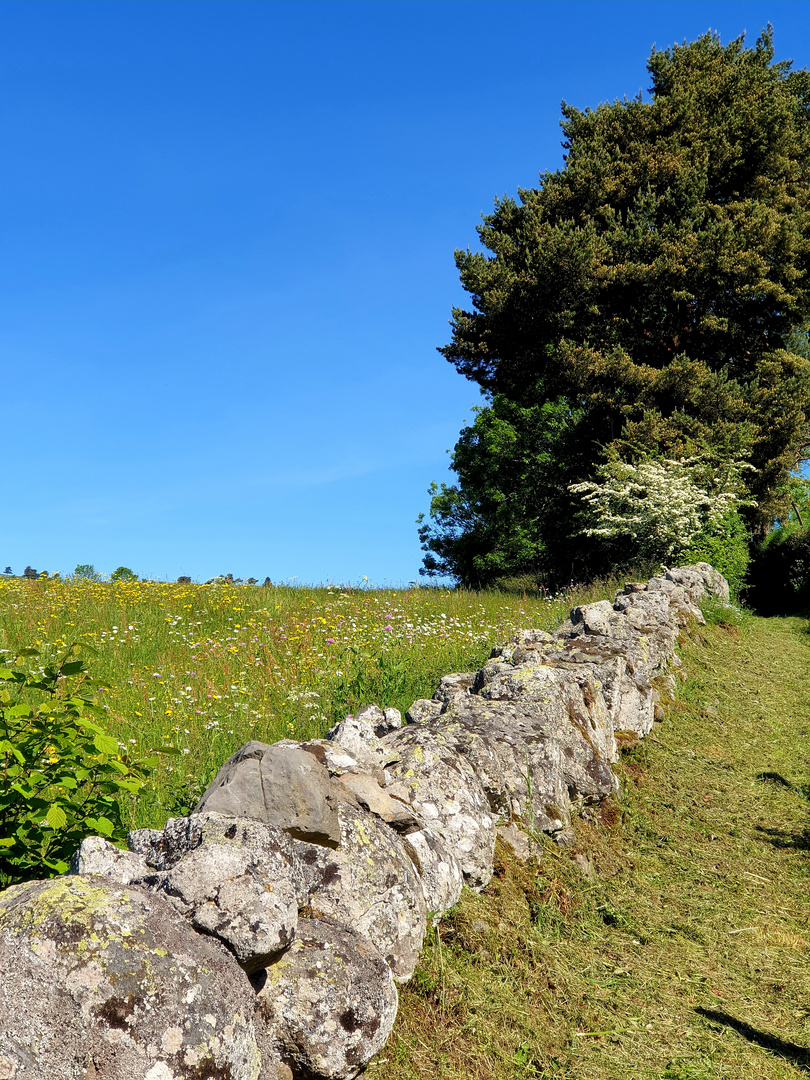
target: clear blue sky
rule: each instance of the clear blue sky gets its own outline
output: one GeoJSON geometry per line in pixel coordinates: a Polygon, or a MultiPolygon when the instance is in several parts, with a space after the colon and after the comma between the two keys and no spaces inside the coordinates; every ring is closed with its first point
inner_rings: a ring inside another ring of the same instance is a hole
{"type": "Polygon", "coordinates": [[[273,580],[406,582],[416,578],[421,559],[414,519],[428,505],[427,484],[449,478],[447,456],[479,395],[434,349],[448,340],[450,307],[464,301],[453,261],[453,249],[476,244],[475,226],[496,197],[536,183],[538,171],[560,167],[559,101],[583,107],[646,89],[649,50],[717,29],[725,42],[747,30],[750,44],[770,19],[778,57],[810,63],[810,5],[798,2],[523,2],[461,0],[393,2],[218,0],[5,0],[0,6],[0,236],[0,367],[3,493],[0,521],[0,566],[69,572],[80,562],[107,573],[122,564],[151,577],[270,576],[273,580]]]}

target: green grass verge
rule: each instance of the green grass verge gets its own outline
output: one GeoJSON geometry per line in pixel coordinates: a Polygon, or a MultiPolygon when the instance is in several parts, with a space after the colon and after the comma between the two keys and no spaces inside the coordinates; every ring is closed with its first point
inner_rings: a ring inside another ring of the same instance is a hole
{"type": "Polygon", "coordinates": [[[623,793],[578,827],[578,848],[560,852],[548,841],[539,866],[521,866],[499,843],[495,878],[481,896],[465,890],[461,902],[431,936],[414,979],[404,988],[394,1033],[368,1073],[388,1080],[551,1079],[560,1080],[781,1080],[810,1072],[810,897],[810,802],[810,638],[805,620],[746,618],[709,626],[681,650],[688,676],[667,719],[618,765],[623,793]]]}

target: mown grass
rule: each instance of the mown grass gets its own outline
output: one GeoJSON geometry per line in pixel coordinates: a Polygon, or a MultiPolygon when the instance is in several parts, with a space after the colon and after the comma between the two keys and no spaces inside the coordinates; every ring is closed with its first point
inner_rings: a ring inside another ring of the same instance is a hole
{"type": "Polygon", "coordinates": [[[443,674],[479,668],[492,646],[522,627],[551,628],[565,617],[571,604],[612,595],[616,581],[554,598],[422,588],[401,591],[354,588],[299,588],[133,582],[33,581],[0,578],[0,649],[35,646],[41,654],[33,663],[44,663],[76,641],[88,651],[93,673],[101,682],[110,731],[121,742],[144,750],[170,742],[182,753],[162,761],[146,796],[126,808],[131,825],[161,827],[169,815],[187,812],[225,759],[247,741],[318,737],[349,712],[371,702],[404,710],[417,698],[431,695],[443,674]]]}
{"type": "Polygon", "coordinates": [[[810,896],[810,741],[810,638],[805,620],[745,618],[743,625],[709,626],[681,650],[688,676],[667,719],[619,764],[623,793],[578,827],[578,847],[561,851],[548,842],[539,865],[521,866],[499,844],[495,878],[481,896],[467,891],[448,919],[433,932],[413,982],[403,988],[395,1033],[368,1073],[389,1080],[467,1080],[471,1077],[572,1080],[780,1080],[810,1072],[810,896]]]}

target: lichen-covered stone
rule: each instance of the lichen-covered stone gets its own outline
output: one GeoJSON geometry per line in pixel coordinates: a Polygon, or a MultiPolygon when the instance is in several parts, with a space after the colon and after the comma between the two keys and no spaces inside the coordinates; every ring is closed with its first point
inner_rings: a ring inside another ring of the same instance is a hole
{"type": "Polygon", "coordinates": [[[280,859],[272,860],[245,847],[212,843],[198,848],[186,855],[173,868],[146,880],[167,898],[190,921],[194,928],[217,938],[230,949],[244,970],[249,973],[267,965],[277,954],[287,948],[294,938],[297,922],[297,897],[290,865],[280,859]]]}
{"type": "Polygon", "coordinates": [[[384,783],[384,771],[382,767],[366,757],[362,762],[348,752],[340,743],[326,739],[294,743],[290,741],[288,745],[298,745],[303,750],[315,756],[327,769],[331,777],[339,777],[348,773],[359,773],[373,777],[379,783],[384,783]]]}
{"type": "Polygon", "coordinates": [[[716,570],[704,561],[699,563],[670,570],[666,573],[665,577],[685,588],[694,603],[707,595],[715,595],[719,600],[729,601],[729,586],[725,578],[716,570]]]}
{"type": "Polygon", "coordinates": [[[421,828],[421,823],[408,802],[391,796],[372,776],[356,773],[345,773],[339,778],[339,782],[354,799],[360,807],[368,811],[399,833],[408,833],[421,828]]]}
{"type": "Polygon", "coordinates": [[[437,922],[439,917],[458,902],[464,883],[464,878],[460,863],[448,845],[437,832],[428,827],[407,834],[403,839],[403,845],[417,871],[424,893],[428,913],[437,922]]]}
{"type": "Polygon", "coordinates": [[[162,832],[139,830],[130,835],[130,843],[140,847],[142,860],[153,864],[137,883],[158,891],[199,930],[217,938],[231,950],[246,972],[262,967],[292,942],[298,917],[292,841],[285,831],[258,821],[208,813],[168,821],[162,832]]]}
{"type": "Polygon", "coordinates": [[[443,705],[442,701],[423,699],[416,699],[406,711],[405,715],[407,724],[411,725],[420,724],[427,724],[438,717],[442,710],[443,705]]]}
{"type": "Polygon", "coordinates": [[[553,737],[545,737],[536,731],[534,710],[517,703],[503,701],[493,702],[477,696],[451,707],[435,728],[445,742],[471,764],[488,798],[494,819],[503,823],[516,820],[535,829],[552,832],[569,825],[571,795],[565,782],[565,763],[561,743],[553,737]]]}
{"type": "Polygon", "coordinates": [[[327,732],[327,739],[339,745],[360,763],[375,767],[384,767],[388,760],[388,753],[375,731],[375,727],[384,724],[384,714],[376,707],[367,707],[355,716],[348,716],[327,732]]]}
{"type": "Polygon", "coordinates": [[[261,1028],[254,1028],[255,995],[244,974],[227,951],[217,943],[194,932],[161,897],[131,886],[118,885],[100,877],[71,876],[14,886],[0,894],[0,1057],[13,1080],[83,1080],[94,1075],[109,1080],[132,1080],[136,1078],[227,1077],[231,1080],[261,1080],[275,1075],[273,1047],[261,1028]]]}
{"type": "Polygon", "coordinates": [[[436,691],[433,696],[433,700],[440,703],[445,708],[459,698],[467,696],[471,693],[476,680],[476,672],[470,673],[454,673],[443,677],[440,681],[436,691]]]}
{"type": "Polygon", "coordinates": [[[495,828],[490,806],[485,791],[470,762],[453,748],[452,741],[445,732],[432,725],[410,725],[384,738],[386,745],[397,753],[399,759],[386,768],[387,783],[407,792],[414,810],[425,825],[439,833],[456,856],[462,868],[466,882],[471,888],[482,889],[492,877],[495,828]]]}
{"type": "Polygon", "coordinates": [[[368,937],[326,918],[302,920],[298,938],[281,960],[253,979],[257,989],[258,1014],[277,1043],[283,1059],[295,1077],[318,1077],[327,1080],[345,1080],[356,1076],[385,1043],[396,1016],[398,997],[391,970],[368,937]]]}
{"type": "Polygon", "coordinates": [[[116,847],[109,841],[99,836],[91,836],[85,838],[71,860],[69,872],[73,874],[100,875],[120,884],[127,884],[140,879],[151,871],[144,858],[132,851],[126,851],[116,847]]]}
{"type": "Polygon", "coordinates": [[[376,818],[347,800],[339,805],[341,840],[336,850],[294,841],[295,856],[298,869],[299,904],[313,914],[333,917],[337,922],[367,935],[379,949],[398,980],[405,980],[412,974],[421,950],[426,930],[426,907],[423,890],[413,865],[396,834],[376,818]]]}

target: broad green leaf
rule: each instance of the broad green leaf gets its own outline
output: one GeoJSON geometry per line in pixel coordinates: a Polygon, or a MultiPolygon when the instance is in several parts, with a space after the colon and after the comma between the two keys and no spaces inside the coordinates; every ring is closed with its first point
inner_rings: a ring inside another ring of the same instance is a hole
{"type": "Polygon", "coordinates": [[[60,805],[55,803],[49,809],[45,817],[45,821],[54,829],[61,829],[67,824],[67,817],[64,811],[60,805]]]}
{"type": "Polygon", "coordinates": [[[87,731],[100,735],[104,734],[104,729],[82,717],[76,717],[74,720],[75,725],[87,731]]]}
{"type": "Polygon", "coordinates": [[[25,758],[18,748],[7,739],[0,740],[0,754],[5,753],[11,753],[17,760],[21,764],[25,764],[25,758]]]}
{"type": "Polygon", "coordinates": [[[97,734],[93,741],[95,747],[98,752],[102,754],[111,755],[117,754],[119,749],[117,740],[108,735],[102,734],[97,734]]]}
{"type": "Polygon", "coordinates": [[[111,836],[114,831],[114,824],[107,818],[102,816],[97,818],[86,818],[86,824],[98,833],[105,836],[111,836]]]}
{"type": "Polygon", "coordinates": [[[62,775],[60,778],[60,783],[65,787],[72,790],[77,788],[77,782],[74,776],[66,775],[62,775]]]}
{"type": "Polygon", "coordinates": [[[18,704],[7,710],[7,715],[11,717],[29,717],[33,715],[31,707],[25,704],[18,704]]]}
{"type": "Polygon", "coordinates": [[[6,837],[4,838],[0,838],[0,848],[9,848],[14,846],[17,842],[16,837],[6,837]]]}
{"type": "Polygon", "coordinates": [[[143,781],[129,779],[125,780],[123,779],[115,782],[115,786],[119,789],[128,791],[135,794],[142,790],[145,785],[143,781]]]}
{"type": "Polygon", "coordinates": [[[85,665],[83,661],[78,660],[64,663],[61,668],[61,673],[66,676],[70,676],[80,673],[85,670],[85,665]]]}

